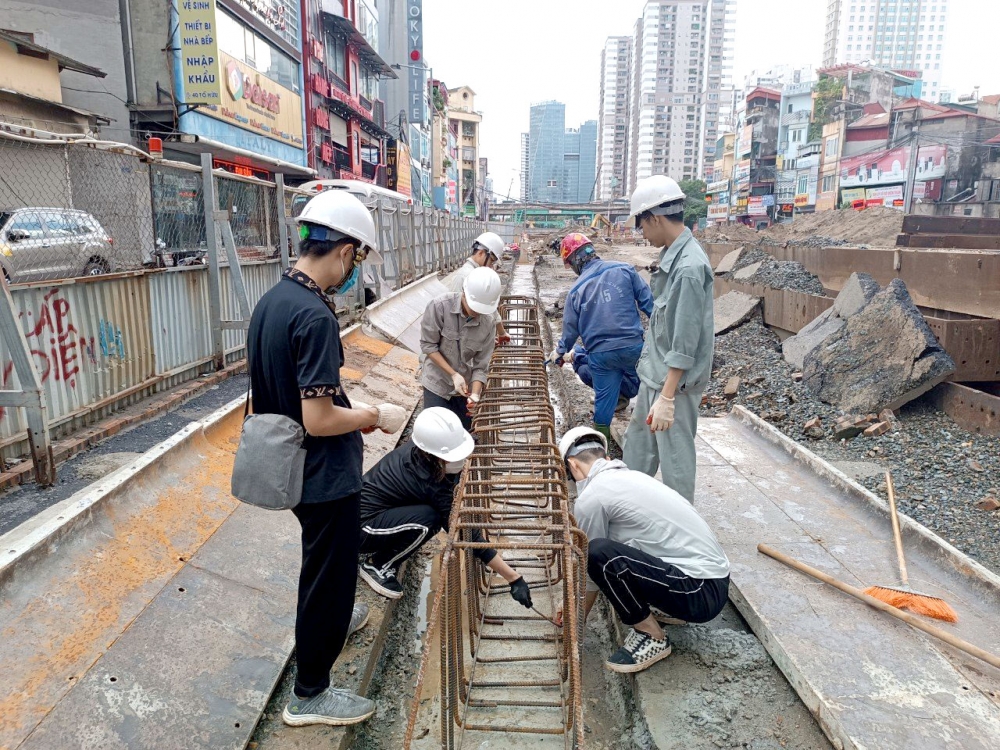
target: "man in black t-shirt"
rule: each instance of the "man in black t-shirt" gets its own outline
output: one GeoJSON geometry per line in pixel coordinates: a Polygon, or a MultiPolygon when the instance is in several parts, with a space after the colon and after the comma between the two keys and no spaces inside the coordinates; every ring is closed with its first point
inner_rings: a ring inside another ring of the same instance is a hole
{"type": "Polygon", "coordinates": [[[330,671],[350,632],[363,626],[368,609],[354,606],[359,538],[358,533],[363,450],[361,432],[379,428],[388,433],[399,431],[408,419],[405,409],[391,404],[352,406],[341,385],[340,370],[344,363],[344,352],[330,294],[347,292],[358,280],[360,265],[370,254],[375,262],[381,261],[375,249],[375,226],[364,204],[346,192],[326,191],[312,198],[298,218],[301,240],[298,261],[256,305],[248,331],[248,352],[254,412],[280,414],[302,423],[306,433],[304,444],[306,452],[302,500],[292,511],[300,522],[303,549],[296,620],[297,676],[293,696],[283,713],[283,721],[294,726],[311,724],[346,725],[363,721],[374,713],[375,703],[348,691],[330,687],[330,671]]]}

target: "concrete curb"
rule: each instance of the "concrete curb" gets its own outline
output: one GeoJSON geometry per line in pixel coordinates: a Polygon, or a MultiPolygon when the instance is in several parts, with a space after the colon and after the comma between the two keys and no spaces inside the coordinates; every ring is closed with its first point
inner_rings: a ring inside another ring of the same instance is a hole
{"type": "MultiPolygon", "coordinates": [[[[823,459],[744,407],[737,404],[731,412],[731,417],[753,429],[770,442],[782,448],[788,453],[808,466],[812,470],[835,486],[859,498],[887,516],[889,512],[888,504],[876,495],[823,459]]],[[[908,531],[919,536],[921,541],[936,547],[941,555],[956,572],[968,578],[975,578],[990,589],[995,596],[1000,594],[1000,577],[959,550],[929,529],[901,512],[898,514],[904,534],[908,531]]]]}
{"type": "MultiPolygon", "coordinates": [[[[165,396],[158,398],[136,412],[103,420],[95,425],[84,429],[80,434],[55,443],[53,447],[53,457],[56,464],[62,463],[70,458],[131,426],[165,413],[229,378],[246,370],[246,360],[241,360],[219,371],[167,392],[165,396]]],[[[0,473],[0,490],[15,487],[29,481],[34,469],[33,461],[27,460],[8,471],[0,473]]]]}
{"type": "Polygon", "coordinates": [[[124,466],[88,486],[66,499],[48,508],[0,537],[0,585],[24,566],[45,553],[69,534],[85,526],[102,503],[164,456],[181,448],[194,436],[243,407],[245,399],[241,396],[201,420],[191,423],[124,466]]]}

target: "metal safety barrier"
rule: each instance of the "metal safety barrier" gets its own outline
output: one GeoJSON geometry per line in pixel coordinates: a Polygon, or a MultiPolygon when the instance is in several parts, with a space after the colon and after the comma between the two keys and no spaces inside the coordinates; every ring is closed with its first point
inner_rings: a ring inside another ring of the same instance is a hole
{"type": "MultiPolygon", "coordinates": [[[[563,736],[565,748],[582,748],[584,735],[580,664],[586,572],[587,541],[570,514],[565,469],[558,452],[553,408],[550,402],[536,299],[525,297],[504,297],[500,310],[512,343],[495,350],[473,426],[477,442],[458,487],[441,568],[442,581],[433,604],[431,622],[437,622],[441,671],[441,746],[447,750],[463,747],[467,733],[477,737],[468,746],[479,747],[479,733],[505,732],[563,736]],[[528,581],[534,602],[533,611],[526,611],[506,596],[511,587],[478,562],[472,552],[485,548],[495,549],[528,581]]],[[[421,664],[415,698],[404,745],[410,749],[421,704],[421,688],[433,649],[427,647],[421,664]]]]}

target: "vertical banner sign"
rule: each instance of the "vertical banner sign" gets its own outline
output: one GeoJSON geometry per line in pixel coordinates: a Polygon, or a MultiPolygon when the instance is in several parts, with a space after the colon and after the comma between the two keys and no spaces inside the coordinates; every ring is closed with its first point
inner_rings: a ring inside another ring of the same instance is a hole
{"type": "Polygon", "coordinates": [[[425,102],[427,94],[425,76],[426,68],[423,60],[422,11],[422,0],[406,0],[407,24],[407,44],[409,52],[408,83],[408,116],[411,123],[423,125],[425,119],[425,102]]]}
{"type": "Polygon", "coordinates": [[[222,104],[220,67],[218,53],[216,22],[216,0],[180,0],[178,4],[178,26],[184,90],[184,101],[188,103],[222,104]]]}
{"type": "Polygon", "coordinates": [[[386,143],[386,169],[387,187],[391,190],[396,190],[399,170],[397,143],[396,139],[388,139],[386,143]]]}

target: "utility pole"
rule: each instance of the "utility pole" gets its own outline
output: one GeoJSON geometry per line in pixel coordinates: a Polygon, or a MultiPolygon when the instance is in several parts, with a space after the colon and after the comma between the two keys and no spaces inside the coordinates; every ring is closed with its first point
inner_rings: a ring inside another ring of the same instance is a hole
{"type": "Polygon", "coordinates": [[[912,211],[919,146],[919,123],[915,123],[911,136],[910,143],[910,152],[908,164],[904,197],[904,214],[910,214],[912,211]]]}

